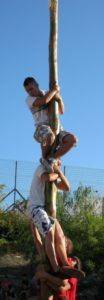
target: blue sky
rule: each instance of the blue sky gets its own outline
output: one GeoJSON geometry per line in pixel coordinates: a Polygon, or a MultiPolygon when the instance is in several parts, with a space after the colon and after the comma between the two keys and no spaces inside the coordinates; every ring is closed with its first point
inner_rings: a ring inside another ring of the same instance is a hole
{"type": "MultiPolygon", "coordinates": [[[[103,156],[104,150],[103,125],[104,115],[104,12],[104,0],[59,0],[59,53],[58,57],[59,71],[59,82],[66,109],[62,121],[64,128],[76,134],[79,140],[78,146],[62,158],[65,165],[84,166],[94,168],[104,168],[104,161],[103,156]]],[[[32,117],[25,103],[26,94],[22,85],[24,78],[32,75],[38,80],[42,89],[48,89],[48,51],[49,29],[49,21],[48,0],[4,0],[0,2],[0,35],[1,39],[0,54],[0,91],[1,95],[0,106],[0,159],[28,160],[37,162],[40,156],[40,146],[32,139],[34,128],[32,117]]]]}

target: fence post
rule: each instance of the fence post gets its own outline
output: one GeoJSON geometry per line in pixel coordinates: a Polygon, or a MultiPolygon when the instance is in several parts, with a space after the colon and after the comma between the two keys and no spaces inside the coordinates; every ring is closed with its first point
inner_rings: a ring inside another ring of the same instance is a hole
{"type": "Polygon", "coordinates": [[[15,175],[14,188],[14,204],[15,206],[16,198],[16,192],[17,178],[17,161],[15,161],[15,175]]]}

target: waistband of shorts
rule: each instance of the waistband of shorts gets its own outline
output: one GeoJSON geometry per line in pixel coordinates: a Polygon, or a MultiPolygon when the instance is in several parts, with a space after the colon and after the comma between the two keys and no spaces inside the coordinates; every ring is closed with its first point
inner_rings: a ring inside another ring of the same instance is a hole
{"type": "Polygon", "coordinates": [[[44,206],[34,206],[32,210],[31,209],[31,214],[34,210],[35,209],[41,208],[44,209],[44,206]]]}

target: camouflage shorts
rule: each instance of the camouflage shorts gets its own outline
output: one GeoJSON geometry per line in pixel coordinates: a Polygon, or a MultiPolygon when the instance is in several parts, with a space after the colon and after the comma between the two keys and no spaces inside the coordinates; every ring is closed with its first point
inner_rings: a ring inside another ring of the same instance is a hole
{"type": "Polygon", "coordinates": [[[61,129],[59,133],[57,134],[56,138],[56,142],[55,149],[54,147],[52,153],[53,157],[56,152],[60,147],[60,145],[64,144],[63,143],[63,139],[70,134],[70,133],[62,129],[61,129]]]}
{"type": "Polygon", "coordinates": [[[61,144],[64,137],[65,137],[70,133],[64,130],[61,130],[58,135],[59,144],[61,144]]]}
{"type": "Polygon", "coordinates": [[[35,134],[34,132],[34,137],[36,140],[38,142],[42,144],[42,146],[46,146],[47,142],[47,139],[49,135],[53,135],[53,132],[50,126],[48,125],[39,125],[36,129],[35,134]]]}

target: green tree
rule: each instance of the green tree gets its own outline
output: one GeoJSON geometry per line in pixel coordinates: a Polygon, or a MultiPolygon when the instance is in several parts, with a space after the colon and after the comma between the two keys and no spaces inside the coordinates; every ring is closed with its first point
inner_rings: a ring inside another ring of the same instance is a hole
{"type": "Polygon", "coordinates": [[[97,268],[99,262],[99,269],[102,265],[102,263],[104,244],[104,218],[98,215],[94,215],[94,207],[93,203],[95,200],[95,196],[93,190],[89,187],[79,186],[77,190],[72,195],[68,194],[63,194],[63,195],[59,193],[58,198],[58,217],[60,221],[64,231],[64,233],[72,239],[74,246],[74,253],[80,257],[86,269],[90,271],[97,268]]]}

